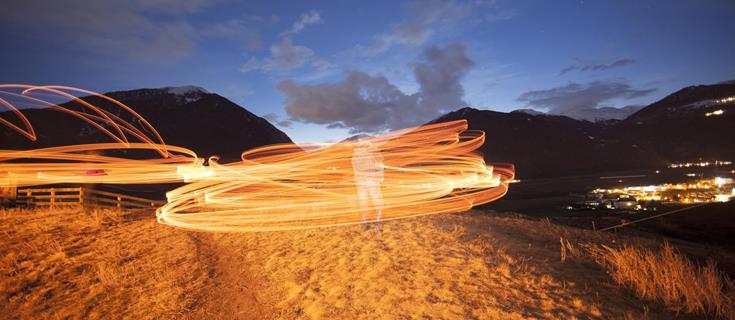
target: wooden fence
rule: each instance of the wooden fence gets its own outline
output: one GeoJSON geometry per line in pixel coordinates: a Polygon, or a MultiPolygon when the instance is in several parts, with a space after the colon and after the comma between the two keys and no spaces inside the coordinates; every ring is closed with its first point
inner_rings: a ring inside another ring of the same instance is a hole
{"type": "Polygon", "coordinates": [[[72,187],[68,188],[29,188],[17,190],[16,202],[22,204],[37,206],[48,206],[78,204],[84,206],[98,206],[124,208],[155,208],[164,204],[165,202],[127,195],[77,187],[72,187]]]}

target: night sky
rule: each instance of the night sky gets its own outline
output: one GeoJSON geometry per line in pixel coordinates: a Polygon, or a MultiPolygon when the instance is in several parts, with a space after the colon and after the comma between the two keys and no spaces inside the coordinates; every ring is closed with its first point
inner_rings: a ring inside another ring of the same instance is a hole
{"type": "Polygon", "coordinates": [[[0,69],[1,83],[54,84],[75,86],[100,92],[193,84],[226,97],[276,124],[297,142],[337,140],[358,132],[372,133],[419,124],[464,106],[502,111],[529,107],[554,114],[600,107],[622,107],[648,104],[685,86],[735,80],[735,1],[483,1],[461,2],[427,1],[408,2],[386,1],[233,1],[221,0],[41,1],[3,0],[0,10],[0,69]]]}

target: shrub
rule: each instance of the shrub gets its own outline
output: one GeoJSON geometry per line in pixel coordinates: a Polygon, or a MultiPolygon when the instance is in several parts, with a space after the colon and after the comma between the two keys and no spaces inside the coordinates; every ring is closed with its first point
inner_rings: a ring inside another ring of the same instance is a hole
{"type": "Polygon", "coordinates": [[[590,245],[586,247],[598,263],[604,267],[616,283],[632,289],[640,297],[647,300],[660,302],[677,312],[695,313],[727,319],[735,319],[735,307],[733,303],[734,286],[732,280],[720,272],[713,261],[709,261],[704,265],[695,264],[672,247],[669,243],[665,242],[659,251],[637,248],[630,245],[625,245],[619,248],[614,248],[602,245],[590,245]]]}

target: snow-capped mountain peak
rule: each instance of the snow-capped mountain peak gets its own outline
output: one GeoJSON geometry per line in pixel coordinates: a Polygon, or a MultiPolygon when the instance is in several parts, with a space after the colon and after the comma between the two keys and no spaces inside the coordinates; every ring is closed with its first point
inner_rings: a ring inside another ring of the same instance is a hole
{"type": "Polygon", "coordinates": [[[643,108],[643,106],[635,105],[631,105],[620,108],[611,107],[589,108],[571,110],[559,112],[554,114],[568,117],[579,120],[584,120],[592,122],[596,122],[608,120],[623,120],[643,108]]]}
{"type": "Polygon", "coordinates": [[[168,93],[175,95],[182,99],[185,103],[189,103],[197,101],[202,98],[202,96],[209,93],[206,89],[196,86],[186,85],[188,86],[168,87],[160,88],[168,93]]]}
{"type": "Polygon", "coordinates": [[[522,113],[535,116],[542,115],[546,115],[546,113],[532,109],[517,109],[510,112],[517,113],[522,113]]]}
{"type": "Polygon", "coordinates": [[[161,88],[167,91],[169,93],[177,95],[184,95],[184,96],[196,93],[197,94],[206,94],[210,93],[205,89],[197,86],[193,86],[189,85],[187,86],[171,87],[167,87],[161,88]]]}

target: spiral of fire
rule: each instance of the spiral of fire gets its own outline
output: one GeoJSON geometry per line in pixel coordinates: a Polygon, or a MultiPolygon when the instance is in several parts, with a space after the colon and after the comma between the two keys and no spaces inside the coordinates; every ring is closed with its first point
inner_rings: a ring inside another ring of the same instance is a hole
{"type": "Polygon", "coordinates": [[[64,183],[151,184],[182,182],[186,184],[167,193],[168,202],[155,212],[160,223],[186,229],[217,232],[250,232],[300,229],[344,225],[463,211],[495,200],[506,194],[515,169],[509,164],[488,165],[476,150],[485,142],[484,132],[468,130],[466,120],[432,124],[400,130],[358,140],[326,145],[305,145],[285,144],[266,146],[243,152],[240,161],[220,164],[214,156],[205,161],[190,150],[166,144],[153,126],[131,108],[109,97],[81,89],[57,86],[0,85],[0,103],[18,118],[15,123],[0,117],[1,123],[32,140],[37,139],[32,125],[17,105],[19,100],[37,107],[49,108],[77,117],[107,134],[115,142],[64,146],[26,150],[0,150],[0,184],[21,186],[64,183]],[[75,95],[80,93],[108,101],[116,110],[96,105],[75,95]],[[123,157],[119,150],[147,151],[148,157],[123,157]],[[76,102],[76,109],[68,103],[62,105],[49,102],[49,96],[76,102]],[[366,171],[357,168],[366,158],[373,165],[366,171]],[[121,111],[134,120],[126,121],[121,111]],[[141,142],[130,142],[131,137],[141,142]]]}

